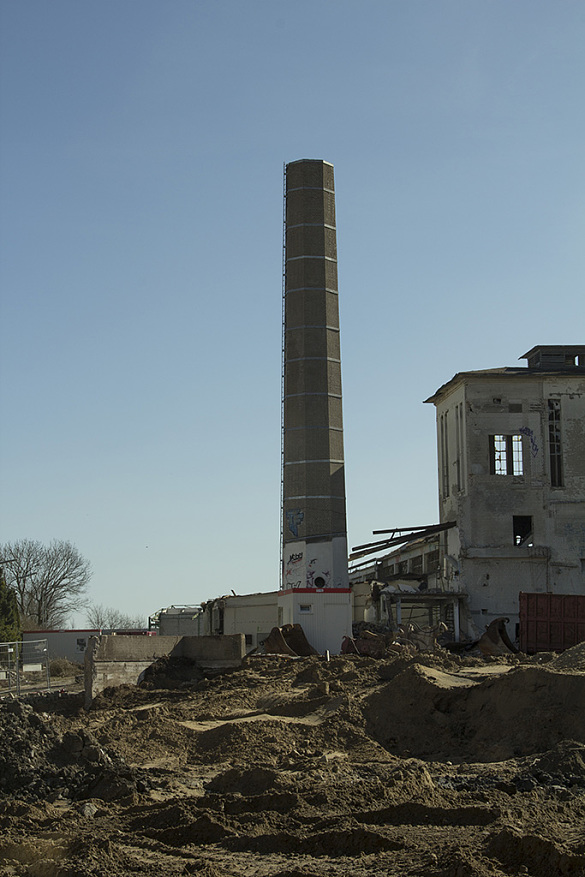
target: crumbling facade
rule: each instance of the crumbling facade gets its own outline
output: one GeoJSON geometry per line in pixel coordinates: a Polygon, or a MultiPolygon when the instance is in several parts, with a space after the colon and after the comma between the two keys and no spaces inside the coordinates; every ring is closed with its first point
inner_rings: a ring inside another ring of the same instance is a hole
{"type": "Polygon", "coordinates": [[[581,346],[538,346],[526,353],[527,367],[502,368],[458,373],[426,401],[436,405],[440,521],[457,523],[440,536],[441,573],[449,588],[468,593],[467,614],[461,624],[471,636],[481,634],[494,617],[508,616],[512,635],[517,624],[519,593],[585,594],[585,345],[581,346]]]}

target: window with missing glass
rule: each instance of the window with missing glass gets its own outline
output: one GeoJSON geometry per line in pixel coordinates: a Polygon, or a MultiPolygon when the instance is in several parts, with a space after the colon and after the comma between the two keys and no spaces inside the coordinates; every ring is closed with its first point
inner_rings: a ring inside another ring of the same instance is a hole
{"type": "Polygon", "coordinates": [[[513,541],[515,546],[529,545],[529,546],[533,545],[533,523],[532,516],[524,515],[515,515],[513,518],[513,541]]]}
{"type": "Polygon", "coordinates": [[[560,399],[548,399],[548,422],[549,456],[551,486],[556,487],[563,487],[563,482],[562,448],[561,433],[561,403],[560,399]]]}
{"type": "Polygon", "coordinates": [[[489,435],[490,469],[490,474],[497,475],[506,475],[521,476],[524,474],[523,463],[523,451],[522,436],[518,434],[506,435],[489,435]]]}
{"type": "Polygon", "coordinates": [[[449,497],[449,444],[448,429],[447,412],[440,417],[440,444],[441,466],[441,479],[442,493],[443,497],[449,497]]]}
{"type": "Polygon", "coordinates": [[[423,572],[423,554],[417,555],[412,558],[411,563],[411,572],[414,574],[419,574],[423,572]]]}
{"type": "Polygon", "coordinates": [[[431,573],[435,572],[439,565],[439,550],[435,550],[427,553],[425,563],[425,571],[431,573]]]}

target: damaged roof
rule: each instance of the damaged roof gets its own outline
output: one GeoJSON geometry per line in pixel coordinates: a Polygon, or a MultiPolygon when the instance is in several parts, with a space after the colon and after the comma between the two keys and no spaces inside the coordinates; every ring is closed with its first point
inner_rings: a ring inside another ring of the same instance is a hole
{"type": "Polygon", "coordinates": [[[435,403],[452,391],[458,383],[468,379],[497,377],[502,379],[524,377],[555,377],[561,376],[581,377],[585,376],[585,365],[542,365],[534,367],[528,367],[516,366],[458,372],[448,381],[436,390],[434,394],[424,400],[424,403],[435,403]]]}

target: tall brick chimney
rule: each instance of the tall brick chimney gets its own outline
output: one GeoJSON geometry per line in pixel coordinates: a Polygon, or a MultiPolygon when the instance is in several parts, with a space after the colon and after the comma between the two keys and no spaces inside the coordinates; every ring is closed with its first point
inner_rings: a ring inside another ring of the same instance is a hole
{"type": "Polygon", "coordinates": [[[340,344],[334,178],[333,164],[320,160],[300,160],[285,165],[285,228],[283,334],[283,366],[282,589],[348,589],[346,508],[344,466],[340,344]]]}

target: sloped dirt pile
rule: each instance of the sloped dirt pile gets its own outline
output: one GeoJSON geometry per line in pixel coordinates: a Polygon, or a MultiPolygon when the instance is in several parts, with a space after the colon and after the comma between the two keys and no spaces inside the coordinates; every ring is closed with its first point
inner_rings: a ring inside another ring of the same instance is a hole
{"type": "Polygon", "coordinates": [[[569,649],[554,659],[553,669],[557,671],[585,672],[585,642],[582,642],[569,649]]]}
{"type": "Polygon", "coordinates": [[[15,795],[26,801],[54,801],[60,798],[79,799],[91,796],[111,800],[132,794],[136,788],[136,772],[114,753],[109,752],[101,746],[90,732],[84,730],[70,731],[60,734],[50,716],[45,713],[37,714],[31,705],[15,700],[0,704],[0,795],[15,795]]]}
{"type": "MultiPolygon", "coordinates": [[[[0,874],[34,877],[120,877],[124,875],[237,877],[585,877],[585,673],[570,666],[555,669],[555,661],[462,659],[439,654],[383,661],[353,657],[286,659],[272,657],[249,659],[241,669],[190,681],[183,679],[178,687],[122,687],[102,692],[89,711],[62,711],[6,704],[0,707],[1,776],[10,778],[0,797],[0,874]],[[120,794],[110,792],[117,778],[120,794]]],[[[169,665],[162,665],[161,679],[169,679],[169,665]]]]}
{"type": "Polygon", "coordinates": [[[151,689],[175,689],[194,684],[204,678],[204,673],[194,660],[181,656],[163,656],[155,661],[151,666],[144,671],[140,684],[140,688],[151,689]]]}
{"type": "Polygon", "coordinates": [[[522,873],[547,877],[558,874],[579,877],[584,873],[584,860],[583,856],[565,851],[555,842],[536,835],[526,835],[517,829],[506,828],[490,836],[487,846],[487,853],[507,869],[522,873]]]}
{"type": "Polygon", "coordinates": [[[544,667],[520,666],[500,675],[487,678],[478,685],[462,675],[453,680],[441,671],[415,664],[398,673],[380,690],[366,698],[363,709],[368,732],[392,753],[430,758],[463,759],[477,761],[498,761],[548,749],[564,738],[585,742],[585,675],[556,673],[544,667]]]}
{"type": "Polygon", "coordinates": [[[561,777],[570,781],[582,781],[585,785],[585,745],[572,740],[562,740],[553,749],[530,759],[532,770],[555,777],[561,777]]]}

